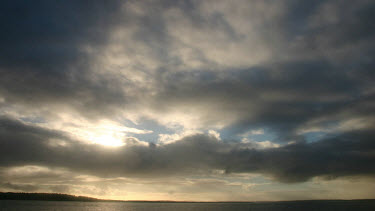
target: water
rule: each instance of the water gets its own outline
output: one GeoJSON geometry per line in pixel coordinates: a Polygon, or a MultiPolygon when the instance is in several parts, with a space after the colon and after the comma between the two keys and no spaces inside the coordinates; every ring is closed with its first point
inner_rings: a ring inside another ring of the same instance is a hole
{"type": "Polygon", "coordinates": [[[114,210],[133,211],[159,211],[163,210],[170,211],[283,211],[290,210],[295,211],[299,210],[306,211],[352,211],[375,211],[375,200],[369,201],[316,201],[294,202],[261,203],[155,203],[133,202],[73,202],[51,201],[33,201],[11,200],[0,201],[0,211],[16,210],[29,211],[110,211],[114,210]]]}

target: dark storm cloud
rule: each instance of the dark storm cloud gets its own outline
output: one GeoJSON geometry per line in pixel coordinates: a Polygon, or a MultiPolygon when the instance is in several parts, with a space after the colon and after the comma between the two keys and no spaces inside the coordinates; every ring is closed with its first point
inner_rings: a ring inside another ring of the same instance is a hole
{"type": "MultiPolygon", "coordinates": [[[[201,14],[198,9],[200,4],[188,1],[162,1],[146,5],[143,15],[134,15],[126,10],[125,14],[121,14],[121,4],[116,1],[76,1],[63,4],[51,1],[24,2],[20,1],[4,1],[1,7],[1,25],[3,32],[0,38],[1,51],[0,56],[0,91],[7,103],[28,105],[59,104],[68,106],[82,113],[98,116],[113,115],[124,107],[143,108],[147,105],[153,105],[154,112],[166,112],[184,103],[201,104],[226,110],[229,116],[241,116],[233,127],[259,122],[259,126],[280,121],[280,128],[288,130],[305,121],[320,109],[320,113],[356,97],[363,95],[364,89],[372,90],[373,70],[373,60],[374,43],[371,38],[374,31],[371,9],[375,5],[369,1],[344,2],[328,1],[317,1],[306,3],[298,1],[283,1],[285,15],[279,20],[267,20],[264,27],[259,26],[259,35],[267,38],[270,43],[275,43],[275,59],[287,54],[292,58],[287,61],[267,61],[254,67],[240,69],[227,68],[224,74],[207,72],[195,75],[185,72],[174,73],[173,67],[160,67],[159,71],[148,73],[147,81],[151,81],[152,87],[148,89],[128,80],[122,82],[117,76],[110,73],[100,75],[94,81],[90,71],[93,67],[90,62],[91,55],[82,49],[89,47],[100,49],[107,44],[109,34],[114,26],[118,27],[139,26],[126,43],[118,43],[119,46],[132,46],[130,42],[141,43],[150,48],[153,56],[166,63],[170,61],[181,62],[179,58],[171,57],[168,51],[173,39],[168,32],[166,18],[162,16],[167,9],[176,8],[198,29],[209,29],[224,35],[235,44],[241,37],[225,15],[218,11],[212,14],[201,14]],[[268,92],[275,92],[279,100],[267,101],[260,98],[268,92]],[[320,102],[328,98],[336,99],[341,97],[347,98],[335,103],[320,102]],[[276,107],[281,108],[285,113],[271,111],[276,107]],[[268,34],[278,34],[281,38],[277,40],[268,34]],[[284,102],[291,95],[295,102],[284,102]],[[327,9],[322,9],[325,4],[333,4],[327,9]],[[322,18],[312,21],[323,12],[322,18]],[[248,118],[256,112],[256,118],[248,118]],[[331,13],[333,18],[325,17],[331,13]],[[288,122],[294,126],[287,126],[288,122]]],[[[208,112],[202,121],[216,121],[217,113],[208,112]]],[[[206,56],[204,52],[200,52],[202,59],[206,56]]]]}
{"type": "Polygon", "coordinates": [[[83,55],[80,48],[85,44],[102,43],[106,35],[106,31],[113,21],[119,5],[117,1],[110,1],[106,2],[98,1],[78,1],[70,2],[48,1],[43,0],[30,2],[29,1],[3,1],[1,4],[1,27],[3,32],[0,37],[0,43],[2,47],[1,56],[1,68],[11,67],[20,69],[26,72],[32,70],[38,73],[50,74],[67,71],[67,67],[72,63],[82,59],[83,55]]]}
{"type": "MultiPolygon", "coordinates": [[[[293,135],[297,127],[315,118],[334,117],[332,121],[340,121],[347,118],[364,117],[373,118],[374,107],[370,106],[374,101],[373,94],[365,94],[366,90],[373,87],[364,82],[372,76],[353,77],[361,68],[355,70],[345,69],[344,65],[337,67],[323,60],[314,61],[292,62],[240,70],[233,70],[228,73],[218,74],[213,73],[206,79],[207,72],[168,75],[165,80],[170,81],[160,96],[161,101],[166,101],[170,104],[184,102],[194,107],[195,102],[204,102],[210,104],[217,112],[222,114],[228,112],[233,116],[237,116],[238,122],[226,128],[235,134],[242,133],[252,128],[268,128],[279,134],[279,142],[285,138],[288,142],[291,137],[283,137],[283,135],[293,135]],[[345,117],[335,117],[345,112],[345,117]],[[360,107],[367,108],[361,111],[360,107]]],[[[209,114],[203,121],[211,120],[209,114]]],[[[208,109],[210,115],[216,112],[208,109]]],[[[218,118],[212,118],[213,124],[218,118]]],[[[218,113],[215,117],[221,117],[218,113]]]]}
{"type": "MultiPolygon", "coordinates": [[[[288,60],[275,61],[271,59],[262,64],[246,69],[226,69],[224,73],[205,70],[190,72],[175,72],[162,69],[156,77],[158,82],[157,87],[161,89],[156,98],[150,100],[155,106],[155,110],[159,112],[168,112],[168,108],[174,108],[180,105],[189,105],[199,112],[203,108],[201,121],[208,125],[212,125],[228,116],[236,118],[236,122],[227,128],[235,134],[240,133],[252,128],[262,127],[269,128],[280,135],[279,140],[288,140],[293,136],[297,139],[295,132],[296,128],[313,119],[328,117],[337,122],[347,119],[366,116],[374,109],[368,106],[366,112],[352,110],[373,103],[374,75],[371,70],[374,66],[373,57],[374,43],[371,38],[372,30],[372,17],[369,11],[375,5],[369,1],[348,2],[324,1],[317,1],[306,3],[298,1],[285,1],[285,18],[278,20],[272,20],[274,24],[279,24],[284,27],[261,29],[261,34],[275,33],[283,37],[281,47],[274,49],[277,53],[276,58],[286,55],[291,56],[288,60]],[[337,117],[346,112],[349,114],[344,117],[337,117]]],[[[212,24],[209,17],[200,19],[200,23],[208,27],[212,27],[221,32],[226,32],[231,30],[218,29],[220,24],[212,24]]],[[[214,14],[225,19],[225,15],[218,13],[214,14]]],[[[271,38],[270,42],[277,42],[271,38]]]]}
{"type": "Polygon", "coordinates": [[[116,23],[118,11],[122,7],[118,1],[74,1],[70,2],[48,1],[2,1],[0,8],[1,17],[0,24],[2,32],[0,36],[0,44],[1,48],[0,57],[0,93],[8,103],[19,103],[29,105],[68,104],[80,110],[83,105],[89,110],[92,103],[100,107],[99,102],[107,101],[115,104],[122,99],[118,92],[119,88],[110,88],[108,79],[103,77],[95,83],[87,76],[91,68],[89,55],[85,48],[92,48],[103,46],[107,41],[108,32],[112,25],[116,23]],[[86,99],[78,103],[77,99],[86,99]]]}
{"type": "Polygon", "coordinates": [[[179,174],[186,174],[214,170],[224,170],[228,173],[244,172],[253,173],[259,173],[271,176],[282,182],[302,182],[316,176],[323,176],[327,178],[356,175],[373,176],[375,172],[373,165],[375,158],[373,153],[375,146],[373,139],[374,134],[373,130],[349,132],[317,142],[311,143],[301,142],[281,147],[261,150],[255,148],[250,144],[220,141],[212,136],[200,135],[193,135],[173,143],[160,146],[151,145],[147,146],[139,145],[133,145],[116,148],[104,148],[96,145],[79,143],[63,137],[55,132],[25,125],[19,122],[2,117],[1,122],[2,129],[0,136],[1,143],[0,159],[2,167],[8,166],[38,165],[52,167],[62,167],[79,172],[102,176],[120,176],[155,177],[179,174]],[[54,145],[50,143],[51,138],[59,138],[65,141],[67,145],[54,145]]]}
{"type": "MultiPolygon", "coordinates": [[[[160,74],[164,89],[160,94],[158,105],[162,108],[175,103],[176,105],[185,103],[192,106],[201,104],[209,109],[204,111],[202,121],[207,121],[207,125],[213,124],[228,112],[229,116],[236,116],[237,122],[227,128],[235,134],[254,128],[264,127],[269,128],[280,135],[279,140],[288,139],[295,135],[296,128],[314,119],[327,117],[337,122],[347,119],[368,116],[374,111],[373,103],[374,89],[373,80],[374,56],[375,43],[372,38],[374,31],[371,9],[375,5],[369,1],[348,2],[344,1],[317,1],[305,3],[298,1],[285,1],[286,14],[283,20],[272,20],[284,27],[276,27],[283,39],[281,47],[275,49],[276,58],[285,55],[291,57],[286,61],[267,61],[263,64],[247,69],[228,69],[223,73],[207,71],[188,73],[160,74]],[[355,108],[366,106],[367,110],[362,112],[355,108]],[[344,117],[340,116],[344,112],[348,114],[344,117]],[[168,101],[168,105],[162,103],[168,101]]],[[[274,29],[263,29],[261,33],[279,33],[274,29]]]]}
{"type": "Polygon", "coordinates": [[[313,44],[318,44],[319,41],[327,40],[325,44],[329,44],[325,47],[334,47],[339,48],[344,47],[341,45],[349,45],[364,40],[371,40],[371,37],[375,34],[374,25],[370,20],[374,18],[373,10],[375,5],[370,1],[359,1],[353,4],[351,1],[316,1],[302,4],[296,0],[292,5],[296,6],[289,14],[287,23],[292,23],[291,32],[291,36],[299,36],[301,35],[309,39],[313,44]],[[306,24],[314,15],[321,15],[326,17],[313,17],[317,19],[317,23],[311,24],[310,25],[306,24]],[[331,7],[324,8],[325,5],[329,5],[331,7]],[[306,8],[301,10],[297,7],[301,7],[306,8]],[[293,24],[298,22],[303,24],[293,24]]]}

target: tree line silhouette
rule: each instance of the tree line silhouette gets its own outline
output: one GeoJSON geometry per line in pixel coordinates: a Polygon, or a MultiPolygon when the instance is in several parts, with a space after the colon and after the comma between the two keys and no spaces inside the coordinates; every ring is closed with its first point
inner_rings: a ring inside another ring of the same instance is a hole
{"type": "Polygon", "coordinates": [[[89,202],[96,201],[102,201],[99,199],[90,197],[82,196],[78,196],[66,194],[54,193],[32,193],[16,192],[18,193],[12,192],[0,192],[0,200],[31,200],[52,201],[91,201],[89,202]]]}

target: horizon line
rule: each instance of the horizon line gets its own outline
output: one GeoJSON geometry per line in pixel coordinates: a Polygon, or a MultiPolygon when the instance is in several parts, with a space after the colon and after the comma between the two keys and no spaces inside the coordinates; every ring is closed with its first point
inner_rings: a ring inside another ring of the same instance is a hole
{"type": "MultiPolygon", "coordinates": [[[[79,200],[79,198],[87,198],[86,202],[97,202],[103,201],[108,202],[132,202],[158,203],[158,202],[165,203],[269,203],[290,202],[319,201],[358,201],[371,200],[375,200],[375,198],[348,199],[338,199],[340,198],[332,199],[334,198],[328,199],[308,199],[286,200],[268,200],[246,201],[241,200],[237,201],[235,200],[221,201],[211,201],[177,200],[136,200],[114,199],[110,199],[98,198],[87,196],[53,192],[54,193],[42,192],[4,192],[0,191],[0,194],[19,194],[30,195],[34,194],[55,195],[62,195],[75,198],[75,200],[69,200],[72,201],[81,201],[85,202],[84,200],[79,200]]],[[[4,199],[0,196],[0,200],[18,200],[16,199],[4,199]]],[[[22,200],[38,200],[36,199],[19,199],[22,200]]],[[[68,200],[60,200],[63,201],[70,201],[68,200]]],[[[47,201],[53,201],[52,199],[47,201]]]]}

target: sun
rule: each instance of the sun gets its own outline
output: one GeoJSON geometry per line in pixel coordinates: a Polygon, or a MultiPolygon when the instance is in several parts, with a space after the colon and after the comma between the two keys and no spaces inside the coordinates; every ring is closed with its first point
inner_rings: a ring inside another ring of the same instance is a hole
{"type": "Polygon", "coordinates": [[[124,144],[124,142],[118,137],[113,136],[115,135],[108,134],[104,134],[94,138],[94,143],[99,144],[106,146],[110,146],[115,147],[123,146],[124,144]]]}
{"type": "Polygon", "coordinates": [[[88,121],[80,119],[73,119],[73,117],[67,116],[63,116],[66,120],[61,124],[53,125],[52,129],[62,130],[66,132],[75,140],[91,144],[96,144],[104,146],[119,147],[127,145],[126,138],[133,137],[132,134],[146,134],[151,133],[154,131],[141,129],[126,126],[117,122],[104,119],[93,122],[88,121]]]}
{"type": "Polygon", "coordinates": [[[74,134],[79,137],[80,140],[87,142],[101,145],[105,146],[118,147],[125,145],[124,141],[123,141],[126,137],[127,133],[125,132],[126,128],[127,127],[122,127],[118,125],[106,123],[107,124],[97,124],[85,125],[81,127],[77,128],[74,129],[74,134]]]}

